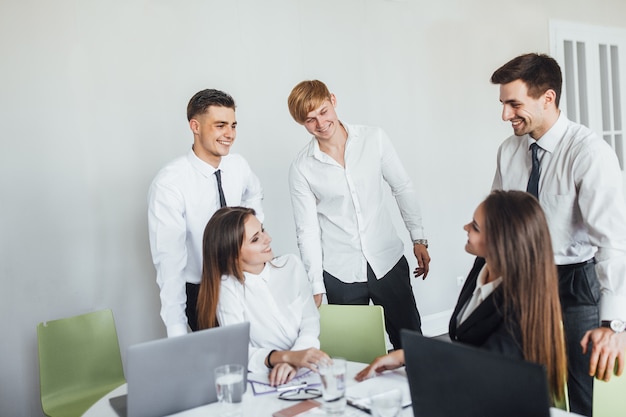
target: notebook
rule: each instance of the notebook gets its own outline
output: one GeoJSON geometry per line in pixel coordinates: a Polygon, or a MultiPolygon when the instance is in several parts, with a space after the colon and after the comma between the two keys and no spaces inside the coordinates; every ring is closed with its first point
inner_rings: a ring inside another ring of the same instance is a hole
{"type": "Polygon", "coordinates": [[[110,398],[111,405],[121,417],[150,417],[168,415],[217,401],[217,397],[213,370],[218,366],[226,364],[242,364],[247,370],[249,338],[249,322],[204,330],[177,337],[161,339],[130,346],[127,351],[126,376],[128,387],[128,396],[110,398]]]}
{"type": "Polygon", "coordinates": [[[268,373],[248,373],[248,379],[254,395],[262,395],[282,392],[300,388],[320,387],[322,383],[319,374],[307,368],[300,368],[292,380],[287,383],[277,386],[271,386],[268,373]]]}
{"type": "Polygon", "coordinates": [[[465,345],[426,338],[414,331],[402,330],[401,335],[414,415],[419,416],[439,417],[456,415],[467,417],[501,416],[514,417],[550,417],[550,404],[546,373],[542,366],[524,361],[511,359],[501,355],[465,345]]]}

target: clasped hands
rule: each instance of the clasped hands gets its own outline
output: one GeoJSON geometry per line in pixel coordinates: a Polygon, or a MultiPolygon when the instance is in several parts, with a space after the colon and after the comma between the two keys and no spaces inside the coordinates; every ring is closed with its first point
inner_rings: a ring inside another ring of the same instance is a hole
{"type": "Polygon", "coordinates": [[[281,385],[290,381],[295,377],[299,368],[308,368],[317,373],[317,364],[326,361],[331,361],[331,358],[324,352],[315,348],[308,348],[308,349],[296,351],[275,351],[272,355],[272,364],[274,365],[269,374],[269,381],[271,386],[281,385]]]}

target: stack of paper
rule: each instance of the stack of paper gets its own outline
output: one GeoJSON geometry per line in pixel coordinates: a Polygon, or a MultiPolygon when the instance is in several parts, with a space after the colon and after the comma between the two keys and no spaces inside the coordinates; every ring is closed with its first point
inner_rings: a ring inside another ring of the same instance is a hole
{"type": "Polygon", "coordinates": [[[405,369],[401,368],[393,371],[386,371],[381,374],[374,377],[350,386],[346,389],[346,396],[348,404],[363,411],[370,412],[370,398],[374,395],[395,389],[400,389],[402,393],[402,408],[407,407],[411,405],[411,396],[405,369]]]}

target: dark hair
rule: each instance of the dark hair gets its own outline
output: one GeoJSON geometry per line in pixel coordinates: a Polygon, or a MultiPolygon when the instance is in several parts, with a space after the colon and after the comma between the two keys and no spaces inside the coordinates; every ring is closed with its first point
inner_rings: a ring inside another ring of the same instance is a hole
{"type": "Polygon", "coordinates": [[[529,193],[521,191],[499,191],[491,193],[483,203],[487,249],[487,258],[494,270],[499,272],[503,278],[501,286],[504,300],[505,317],[514,317],[519,324],[523,354],[525,359],[545,366],[551,391],[558,400],[564,398],[564,387],[567,371],[565,347],[562,325],[562,317],[558,291],[558,278],[547,220],[537,199],[529,193]]]}
{"type": "Polygon", "coordinates": [[[492,84],[506,84],[519,79],[525,83],[528,89],[528,95],[536,99],[550,89],[554,90],[556,94],[555,103],[558,109],[561,94],[562,84],[562,75],[560,67],[556,61],[551,57],[545,54],[529,53],[517,57],[508,62],[494,72],[491,77],[492,84]]]}
{"type": "Polygon", "coordinates": [[[207,111],[210,106],[216,106],[230,108],[234,110],[236,106],[233,98],[228,94],[219,90],[211,89],[205,89],[195,94],[190,100],[187,107],[187,118],[189,122],[194,116],[208,112],[207,111]]]}
{"type": "Polygon", "coordinates": [[[209,221],[205,229],[203,237],[203,263],[202,274],[197,303],[197,313],[198,325],[200,329],[210,328],[218,326],[217,317],[217,307],[222,275],[234,276],[237,280],[243,283],[244,279],[243,271],[241,268],[240,253],[244,238],[246,218],[256,214],[252,208],[238,207],[223,207],[216,211],[209,221]]]}

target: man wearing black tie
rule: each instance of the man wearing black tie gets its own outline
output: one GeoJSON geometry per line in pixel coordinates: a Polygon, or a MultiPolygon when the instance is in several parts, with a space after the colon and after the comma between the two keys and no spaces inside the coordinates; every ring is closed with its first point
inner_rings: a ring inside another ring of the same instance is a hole
{"type": "Polygon", "coordinates": [[[526,54],[512,60],[494,72],[490,81],[500,85],[500,100],[503,106],[502,119],[511,123],[514,134],[499,147],[493,189],[526,190],[536,196],[545,212],[550,230],[559,277],[559,290],[568,354],[568,387],[571,411],[588,416],[592,414],[593,375],[606,380],[612,375],[616,358],[620,367],[619,374],[623,370],[626,341],[622,326],[603,327],[605,323],[623,323],[626,319],[626,207],[622,177],[616,154],[607,143],[586,127],[568,120],[559,110],[562,81],[560,66],[548,55],[526,54]]]}
{"type": "Polygon", "coordinates": [[[250,207],[254,209],[259,220],[263,221],[262,200],[262,189],[258,179],[242,156],[228,153],[236,138],[235,102],[231,96],[219,90],[209,89],[196,93],[191,99],[187,107],[187,116],[194,139],[193,145],[186,155],[175,159],[160,170],[151,184],[148,197],[149,238],[153,261],[157,272],[157,282],[160,288],[161,314],[169,337],[186,334],[189,328],[193,331],[197,330],[196,311],[196,302],[202,267],[202,243],[205,226],[215,211],[225,205],[250,207]]]}

